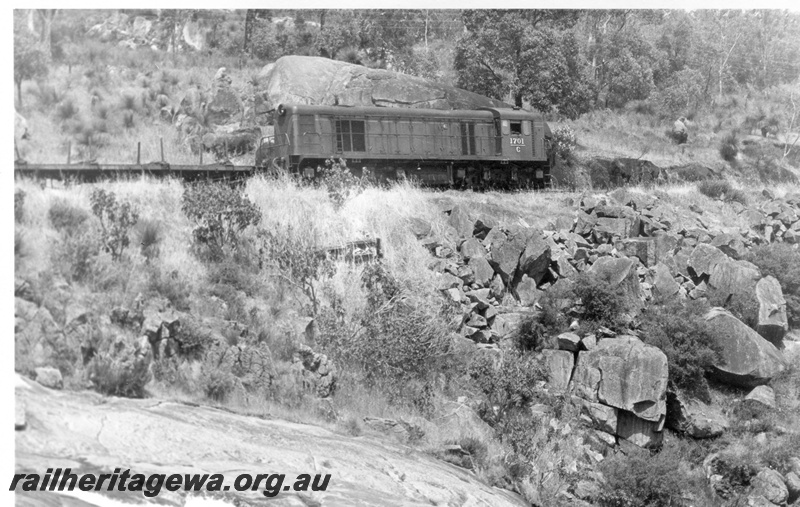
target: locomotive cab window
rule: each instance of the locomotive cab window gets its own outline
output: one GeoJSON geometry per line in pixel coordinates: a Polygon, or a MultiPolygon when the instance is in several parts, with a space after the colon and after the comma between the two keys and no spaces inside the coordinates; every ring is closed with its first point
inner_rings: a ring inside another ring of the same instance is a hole
{"type": "Polygon", "coordinates": [[[511,135],[522,135],[522,122],[510,122],[510,131],[511,135]]]}
{"type": "Polygon", "coordinates": [[[337,152],[362,151],[366,151],[365,132],[365,120],[336,119],[335,123],[337,146],[337,152]]]}
{"type": "Polygon", "coordinates": [[[522,124],[522,133],[527,136],[531,134],[531,122],[529,121],[523,121],[522,124]]]}

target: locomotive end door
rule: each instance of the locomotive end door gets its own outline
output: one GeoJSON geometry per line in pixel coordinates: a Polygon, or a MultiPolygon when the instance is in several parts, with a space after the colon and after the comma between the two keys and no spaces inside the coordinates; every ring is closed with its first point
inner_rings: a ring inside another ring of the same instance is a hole
{"type": "MultiPolygon", "coordinates": [[[[507,133],[506,149],[505,149],[507,159],[520,161],[528,161],[532,159],[533,153],[533,141],[531,133],[531,123],[529,120],[509,119],[511,120],[503,120],[504,125],[507,121],[509,126],[507,133]]],[[[505,127],[503,132],[506,133],[505,127]]]]}

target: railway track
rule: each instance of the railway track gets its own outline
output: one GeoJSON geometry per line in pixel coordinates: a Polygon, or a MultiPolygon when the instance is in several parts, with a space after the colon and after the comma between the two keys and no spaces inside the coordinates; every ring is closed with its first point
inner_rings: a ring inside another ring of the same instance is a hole
{"type": "Polygon", "coordinates": [[[44,164],[15,161],[14,168],[15,176],[36,179],[46,179],[85,182],[107,179],[121,178],[144,175],[159,177],[177,177],[185,180],[208,179],[236,179],[254,175],[258,170],[257,166],[227,164],[179,165],[157,162],[146,164],[107,164],[91,163],[69,164],[44,164]]]}
{"type": "MultiPolygon", "coordinates": [[[[90,163],[68,164],[44,164],[15,161],[14,170],[16,178],[25,178],[44,181],[49,180],[62,181],[66,183],[88,183],[104,180],[124,179],[133,177],[148,176],[159,178],[177,178],[187,181],[205,180],[210,181],[232,181],[241,180],[256,174],[267,174],[271,171],[259,166],[250,165],[216,164],[178,165],[159,162],[144,164],[108,164],[90,163]]],[[[558,193],[562,191],[549,186],[532,189],[537,192],[558,193]]],[[[501,191],[515,190],[506,188],[492,188],[501,191]]],[[[478,191],[487,190],[490,188],[473,188],[478,191]]]]}

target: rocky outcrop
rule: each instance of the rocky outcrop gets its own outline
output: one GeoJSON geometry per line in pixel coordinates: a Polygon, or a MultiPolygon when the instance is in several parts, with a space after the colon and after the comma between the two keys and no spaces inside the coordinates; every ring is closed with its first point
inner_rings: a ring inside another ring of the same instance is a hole
{"type": "Polygon", "coordinates": [[[641,446],[656,445],[659,441],[666,414],[666,391],[668,372],[667,359],[663,352],[631,336],[601,340],[593,350],[579,353],[574,375],[575,393],[588,402],[601,404],[618,409],[616,434],[641,446]]]}
{"type": "Polygon", "coordinates": [[[728,312],[720,308],[714,308],[706,314],[705,319],[712,324],[711,329],[715,338],[722,349],[722,359],[714,367],[716,377],[729,384],[742,387],[753,387],[757,385],[765,384],[776,375],[785,369],[786,365],[783,355],[773,344],[769,342],[728,312]]]}
{"type": "MultiPolygon", "coordinates": [[[[326,491],[307,492],[281,491],[273,501],[278,505],[324,505],[335,504],[384,505],[388,497],[403,505],[457,504],[462,505],[522,506],[527,505],[518,495],[481,483],[472,473],[391,441],[349,437],[318,426],[292,423],[278,419],[247,416],[220,409],[175,402],[104,397],[90,392],[51,391],[21,379],[32,388],[18,390],[32,424],[15,433],[15,473],[39,473],[56,463],[79,475],[106,470],[109,465],[147,475],[172,470],[182,473],[222,474],[231,490],[214,494],[217,500],[234,505],[264,503],[264,487],[251,491],[235,492],[232,482],[237,474],[265,474],[265,461],[289,479],[299,474],[332,474],[326,491]]],[[[56,492],[18,492],[16,502],[26,505],[56,505],[75,504],[75,499],[56,492]]],[[[134,491],[114,491],[112,496],[103,488],[97,491],[93,504],[141,503],[142,493],[134,491]]],[[[187,504],[186,493],[174,492],[170,502],[180,505],[187,504]]]]}
{"type": "Polygon", "coordinates": [[[543,351],[545,368],[548,375],[548,387],[554,391],[559,392],[563,392],[567,390],[572,374],[574,363],[574,355],[568,351],[547,349],[543,351]]]}
{"type": "Polygon", "coordinates": [[[271,108],[283,103],[325,105],[403,107],[443,109],[475,109],[481,107],[504,107],[503,103],[471,92],[431,82],[421,78],[379,69],[372,69],[362,66],[320,57],[294,56],[284,56],[260,70],[259,78],[264,84],[262,95],[271,108]]]}

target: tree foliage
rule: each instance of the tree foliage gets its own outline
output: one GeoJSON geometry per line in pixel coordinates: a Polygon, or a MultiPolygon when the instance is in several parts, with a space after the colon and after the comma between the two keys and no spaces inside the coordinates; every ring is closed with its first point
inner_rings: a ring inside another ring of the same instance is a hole
{"type": "Polygon", "coordinates": [[[23,80],[34,79],[46,75],[48,71],[48,58],[47,53],[37,39],[20,23],[14,23],[14,81],[17,88],[19,104],[22,106],[22,97],[21,86],[23,80]]]}

